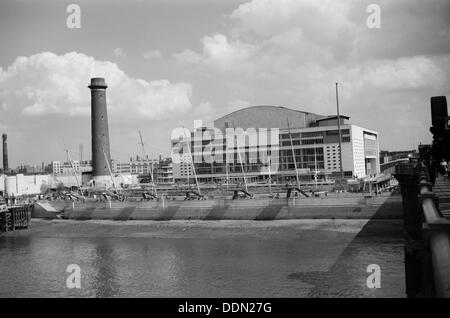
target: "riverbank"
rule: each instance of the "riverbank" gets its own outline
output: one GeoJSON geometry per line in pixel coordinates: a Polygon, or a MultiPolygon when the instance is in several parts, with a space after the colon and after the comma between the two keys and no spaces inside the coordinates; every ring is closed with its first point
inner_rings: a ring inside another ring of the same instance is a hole
{"type": "Polygon", "coordinates": [[[190,220],[157,221],[141,220],[135,221],[89,220],[84,221],[74,220],[51,220],[33,219],[30,229],[6,233],[2,234],[7,237],[43,237],[50,238],[97,237],[160,238],[183,239],[189,238],[218,239],[233,238],[267,240],[275,239],[290,240],[301,239],[305,234],[309,238],[329,239],[358,234],[370,221],[371,225],[370,236],[388,240],[398,238],[401,231],[402,220],[367,220],[363,219],[355,220],[317,219],[289,220],[280,220],[259,222],[246,220],[230,220],[212,221],[190,220]]]}

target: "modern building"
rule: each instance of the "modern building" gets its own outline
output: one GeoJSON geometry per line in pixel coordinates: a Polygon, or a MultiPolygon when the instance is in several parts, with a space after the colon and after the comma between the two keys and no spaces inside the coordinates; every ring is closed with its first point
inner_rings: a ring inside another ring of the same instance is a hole
{"type": "Polygon", "coordinates": [[[194,172],[193,174],[191,155],[190,157],[189,153],[183,153],[185,154],[181,154],[181,159],[180,163],[176,164],[173,164],[173,177],[175,182],[180,182],[193,183],[195,182],[194,177],[194,172]]]}
{"type": "Polygon", "coordinates": [[[155,171],[156,176],[155,176],[157,184],[170,184],[174,183],[173,170],[173,165],[172,160],[171,158],[167,158],[163,159],[161,157],[157,163],[155,171]]]}
{"type": "Polygon", "coordinates": [[[341,176],[341,165],[339,140],[338,119],[341,127],[342,167],[345,178],[363,178],[380,173],[378,132],[351,123],[348,116],[327,116],[275,106],[253,106],[233,112],[214,121],[213,127],[197,127],[191,134],[190,148],[182,147],[183,138],[172,140],[172,149],[179,153],[181,160],[173,164],[174,180],[182,182],[194,177],[193,172],[189,168],[193,166],[186,158],[193,158],[196,176],[200,182],[219,182],[227,179],[242,180],[245,173],[247,182],[265,181],[270,177],[278,182],[293,181],[298,177],[300,181],[331,180],[341,176]],[[212,161],[210,154],[215,154],[212,161]]]}
{"type": "Polygon", "coordinates": [[[118,162],[114,160],[112,160],[113,172],[117,174],[131,174],[131,166],[129,162],[118,162]]]}
{"type": "Polygon", "coordinates": [[[417,150],[394,151],[392,151],[380,150],[380,164],[388,163],[389,162],[400,159],[408,158],[412,156],[417,155],[417,150]]]}
{"type": "Polygon", "coordinates": [[[173,171],[172,162],[171,158],[167,158],[151,159],[147,156],[144,157],[140,156],[135,157],[130,157],[129,162],[118,162],[113,159],[113,173],[117,175],[118,174],[124,174],[139,175],[147,179],[151,179],[151,174],[152,168],[156,183],[173,183],[173,171]]]}

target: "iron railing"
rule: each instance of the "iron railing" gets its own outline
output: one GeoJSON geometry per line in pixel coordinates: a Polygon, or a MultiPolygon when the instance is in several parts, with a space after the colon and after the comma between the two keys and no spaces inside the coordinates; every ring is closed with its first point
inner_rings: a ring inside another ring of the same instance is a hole
{"type": "Polygon", "coordinates": [[[429,297],[450,298],[450,221],[440,213],[438,197],[432,191],[432,185],[429,181],[429,177],[427,169],[423,162],[411,160],[411,162],[399,164],[396,168],[395,176],[400,184],[403,200],[403,211],[405,242],[405,268],[406,290],[408,297],[429,297]]]}

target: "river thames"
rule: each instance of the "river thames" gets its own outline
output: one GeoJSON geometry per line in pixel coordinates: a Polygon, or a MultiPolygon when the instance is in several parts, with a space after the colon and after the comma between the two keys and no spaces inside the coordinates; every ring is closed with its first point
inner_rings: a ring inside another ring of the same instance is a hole
{"type": "Polygon", "coordinates": [[[307,220],[259,221],[173,221],[165,222],[143,221],[106,221],[32,220],[32,229],[2,234],[0,238],[0,297],[405,297],[402,220],[307,220]],[[381,288],[370,289],[367,285],[367,267],[371,264],[377,264],[381,270],[381,288]],[[67,288],[66,281],[70,274],[66,270],[70,264],[77,264],[81,271],[81,288],[67,288]]]}

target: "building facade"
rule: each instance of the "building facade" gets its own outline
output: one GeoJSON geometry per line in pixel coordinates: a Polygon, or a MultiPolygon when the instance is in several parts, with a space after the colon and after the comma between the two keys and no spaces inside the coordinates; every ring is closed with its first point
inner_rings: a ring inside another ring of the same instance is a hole
{"type": "Polygon", "coordinates": [[[90,160],[85,161],[73,160],[72,161],[72,165],[70,162],[52,161],[51,166],[51,173],[55,175],[71,175],[75,172],[74,171],[78,174],[79,173],[92,171],[92,165],[90,160]]]}
{"type": "Polygon", "coordinates": [[[150,178],[151,181],[151,173],[153,170],[154,177],[156,183],[166,184],[170,184],[174,182],[173,177],[173,168],[171,158],[148,159],[148,155],[144,157],[138,156],[134,157],[130,157],[129,162],[119,162],[113,161],[113,174],[125,174],[140,175],[147,179],[150,178]]]}
{"type": "Polygon", "coordinates": [[[378,132],[350,123],[348,116],[326,116],[274,106],[253,106],[233,112],[214,121],[213,127],[198,127],[191,133],[189,138],[172,139],[172,154],[179,154],[177,162],[173,164],[174,177],[175,181],[186,182],[188,178],[193,178],[195,173],[200,182],[218,182],[228,179],[241,180],[245,177],[248,182],[266,181],[269,177],[279,182],[293,181],[298,177],[300,181],[323,180],[331,180],[340,176],[341,166],[338,123],[340,120],[342,153],[342,167],[345,178],[363,178],[380,173],[378,132]],[[195,171],[187,170],[193,166],[189,159],[193,158],[195,171]],[[189,148],[185,139],[190,139],[189,148]],[[210,160],[213,154],[214,160],[210,160]]]}

